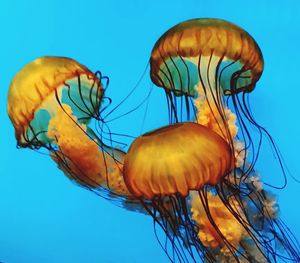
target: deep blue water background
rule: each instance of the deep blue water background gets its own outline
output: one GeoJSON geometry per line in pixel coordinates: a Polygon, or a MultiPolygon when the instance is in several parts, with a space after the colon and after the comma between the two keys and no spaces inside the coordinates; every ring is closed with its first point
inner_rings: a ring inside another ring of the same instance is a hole
{"type": "MultiPolygon", "coordinates": [[[[35,58],[45,55],[67,56],[74,58],[94,71],[100,70],[111,78],[108,94],[113,100],[114,106],[130,91],[141,76],[147,64],[153,45],[160,35],[173,25],[185,20],[198,17],[222,18],[237,24],[247,30],[257,41],[263,53],[265,61],[265,71],[250,99],[255,118],[268,129],[275,139],[291,172],[300,179],[299,156],[300,138],[299,111],[300,11],[300,1],[177,1],[173,0],[167,1],[32,1],[1,0],[0,5],[0,128],[0,260],[6,263],[93,262],[167,262],[166,257],[160,248],[153,233],[151,217],[126,211],[71,183],[48,157],[29,150],[17,150],[14,131],[6,112],[6,102],[9,85],[12,78],[21,67],[35,58]]],[[[137,135],[166,123],[166,105],[162,90],[154,88],[150,101],[145,123],[143,125],[144,108],[128,116],[112,122],[110,126],[113,131],[137,135]]],[[[282,217],[299,239],[300,237],[300,185],[288,177],[289,183],[285,190],[273,191],[278,196],[282,217]]],[[[258,168],[264,180],[278,185],[282,183],[282,176],[274,165],[274,159],[268,150],[264,150],[258,168]]],[[[125,112],[140,102],[151,87],[148,68],[143,80],[131,98],[115,112],[114,117],[125,112]]]]}

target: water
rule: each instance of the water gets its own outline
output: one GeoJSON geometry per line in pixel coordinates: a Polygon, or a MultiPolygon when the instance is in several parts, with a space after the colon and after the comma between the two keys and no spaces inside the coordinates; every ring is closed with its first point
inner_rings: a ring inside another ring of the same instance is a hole
{"type": "MultiPolygon", "coordinates": [[[[38,57],[46,55],[69,56],[86,65],[93,71],[99,70],[110,77],[109,95],[114,99],[114,106],[131,90],[142,74],[147,64],[153,45],[160,35],[173,25],[185,20],[198,17],[212,17],[226,19],[244,28],[256,39],[263,53],[265,61],[265,71],[250,99],[255,118],[266,127],[275,138],[289,168],[296,177],[300,177],[298,148],[300,145],[298,64],[300,57],[300,5],[298,1],[253,1],[249,2],[235,1],[142,1],[63,1],[16,1],[2,0],[0,4],[1,45],[0,54],[0,107],[1,133],[0,146],[1,150],[0,181],[0,260],[6,263],[91,262],[167,262],[167,259],[156,241],[152,228],[152,220],[146,216],[129,212],[115,206],[70,182],[48,157],[29,150],[20,150],[15,147],[14,131],[6,112],[6,99],[10,82],[15,73],[25,64],[38,57]]],[[[111,123],[112,130],[137,135],[150,129],[162,125],[165,121],[165,101],[161,90],[154,88],[145,123],[142,122],[144,111],[140,110],[132,115],[117,120],[111,123]]],[[[278,195],[282,217],[299,239],[300,237],[300,213],[298,207],[299,185],[289,177],[289,183],[286,189],[274,192],[278,195]]],[[[140,102],[146,95],[150,88],[149,69],[133,97],[115,113],[114,117],[124,112],[140,102]]],[[[258,166],[264,181],[281,184],[281,174],[273,168],[273,161],[266,153],[258,166]]]]}

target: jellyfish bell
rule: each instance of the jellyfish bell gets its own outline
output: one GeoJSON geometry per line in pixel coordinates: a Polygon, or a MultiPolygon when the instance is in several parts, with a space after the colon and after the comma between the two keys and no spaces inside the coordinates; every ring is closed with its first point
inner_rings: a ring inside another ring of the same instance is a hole
{"type": "Polygon", "coordinates": [[[243,91],[248,92],[254,89],[256,83],[262,74],[263,66],[263,60],[261,52],[255,40],[243,29],[229,22],[223,20],[207,18],[208,19],[195,19],[183,22],[173,27],[163,34],[156,43],[152,51],[150,62],[151,68],[151,80],[158,86],[162,87],[168,92],[172,92],[177,96],[186,96],[197,97],[197,91],[194,87],[200,84],[207,91],[215,89],[219,86],[226,95],[243,91]]]}
{"type": "Polygon", "coordinates": [[[8,95],[8,114],[15,128],[16,138],[19,146],[26,147],[42,146],[49,141],[46,134],[48,124],[51,118],[56,112],[60,105],[64,103],[70,105],[77,117],[79,122],[87,122],[93,115],[97,114],[100,105],[103,88],[98,78],[89,69],[72,59],[64,57],[41,57],[28,64],[17,73],[11,83],[8,95]]]}
{"type": "Polygon", "coordinates": [[[233,158],[229,145],[218,135],[207,128],[198,124],[186,122],[170,125],[145,134],[136,139],[131,145],[129,150],[126,155],[124,162],[124,175],[125,181],[132,193],[137,197],[153,198],[156,195],[170,195],[178,193],[183,197],[187,196],[190,190],[197,190],[206,184],[215,185],[222,177],[228,173],[233,166],[232,163],[233,158]]]}
{"type": "Polygon", "coordinates": [[[39,58],[28,64],[16,74],[11,83],[8,96],[8,114],[13,124],[18,145],[24,148],[43,148],[48,149],[52,158],[63,172],[76,183],[97,193],[106,191],[111,195],[130,196],[124,182],[122,172],[124,152],[104,143],[99,135],[90,126],[91,119],[100,120],[101,106],[104,96],[103,78],[96,73],[95,74],[86,67],[73,59],[64,57],[47,57],[39,58]]]}

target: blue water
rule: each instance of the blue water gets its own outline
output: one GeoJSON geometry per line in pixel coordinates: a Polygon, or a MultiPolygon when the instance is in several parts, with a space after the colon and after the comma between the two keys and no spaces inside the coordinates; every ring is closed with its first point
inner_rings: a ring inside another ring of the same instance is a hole
{"type": "MultiPolygon", "coordinates": [[[[6,98],[11,79],[23,65],[38,57],[45,55],[67,56],[74,58],[94,71],[100,70],[111,78],[108,94],[113,98],[115,106],[130,91],[141,76],[147,64],[153,45],[160,35],[173,25],[185,20],[198,17],[209,17],[222,18],[237,24],[245,29],[256,39],[262,50],[265,61],[265,70],[262,77],[250,98],[253,112],[258,122],[263,124],[275,138],[289,168],[296,177],[300,178],[299,157],[300,138],[299,105],[300,17],[300,1],[199,1],[194,0],[176,1],[71,1],[67,0],[37,1],[0,0],[0,26],[1,30],[0,55],[0,150],[0,260],[6,263],[95,262],[113,263],[124,262],[167,262],[167,258],[160,248],[153,233],[151,217],[126,211],[71,183],[48,157],[29,150],[16,149],[14,131],[6,112],[6,98]]],[[[150,129],[164,124],[166,117],[166,105],[161,89],[153,88],[145,123],[143,123],[144,109],[110,123],[113,131],[137,135],[150,129]]],[[[300,215],[299,204],[300,186],[290,176],[287,188],[274,192],[278,196],[282,217],[299,239],[300,237],[300,215]]],[[[264,180],[278,185],[282,183],[282,176],[274,165],[274,160],[266,150],[258,167],[264,180]]],[[[115,117],[136,105],[145,97],[150,88],[149,68],[133,96],[110,117],[115,117]]]]}

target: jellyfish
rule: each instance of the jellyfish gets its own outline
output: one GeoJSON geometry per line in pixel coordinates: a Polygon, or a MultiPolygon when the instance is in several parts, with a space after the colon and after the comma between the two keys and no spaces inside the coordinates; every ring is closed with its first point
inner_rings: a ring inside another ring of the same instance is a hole
{"type": "Polygon", "coordinates": [[[233,144],[232,138],[236,136],[237,130],[231,123],[237,118],[242,139],[248,149],[253,153],[252,159],[249,163],[254,164],[257,158],[256,153],[260,150],[255,147],[246,124],[247,120],[262,134],[265,130],[255,122],[247,106],[247,94],[253,90],[262,73],[264,64],[262,54],[255,40],[243,29],[227,21],[216,19],[193,19],[179,24],[173,27],[161,36],[154,46],[150,60],[151,70],[150,75],[153,83],[165,90],[170,112],[170,122],[178,122],[183,120],[185,111],[188,119],[195,119],[201,124],[209,125],[215,131],[220,134],[233,144]],[[233,104],[233,113],[228,107],[230,103],[233,104]],[[209,119],[214,121],[214,124],[208,123],[209,119]],[[241,99],[238,95],[243,94],[241,99]]]}
{"type": "Polygon", "coordinates": [[[164,89],[166,95],[169,112],[169,125],[144,135],[134,141],[125,157],[124,168],[124,178],[129,191],[137,197],[154,220],[156,226],[160,226],[167,236],[164,242],[158,237],[159,242],[171,261],[187,262],[191,261],[218,262],[274,262],[280,260],[300,261],[299,243],[278,215],[278,205],[274,196],[264,187],[272,185],[264,184],[255,167],[259,155],[263,139],[267,138],[278,160],[279,168],[283,175],[286,183],[285,172],[281,156],[273,139],[264,127],[258,124],[252,116],[248,96],[254,89],[263,71],[264,62],[260,48],[256,42],[245,30],[227,21],[216,19],[193,19],[174,26],[161,36],[154,46],[150,60],[150,75],[154,84],[164,89]],[[215,147],[204,148],[206,144],[211,145],[216,137],[223,139],[223,143],[215,147]],[[258,139],[253,138],[251,129],[258,131],[258,139]],[[230,157],[221,165],[219,158],[225,158],[230,157]],[[227,144],[225,148],[219,146],[227,144]]]}
{"type": "Polygon", "coordinates": [[[99,72],[94,73],[84,66],[71,58],[61,57],[48,57],[39,58],[26,65],[16,74],[11,83],[8,96],[8,114],[14,126],[18,146],[22,148],[29,148],[35,150],[46,149],[62,171],[75,183],[117,203],[126,202],[129,208],[131,195],[124,182],[122,170],[123,166],[124,152],[120,149],[114,147],[103,142],[104,135],[101,131],[101,111],[105,108],[104,104],[107,99],[104,94],[108,79],[99,72]]]}
{"type": "Polygon", "coordinates": [[[161,226],[171,241],[172,251],[173,256],[169,254],[167,245],[163,247],[171,261],[179,260],[185,262],[191,259],[195,260],[194,253],[198,254],[200,250],[199,246],[201,245],[197,240],[196,232],[194,231],[195,225],[190,217],[189,207],[187,198],[191,190],[199,191],[207,185],[215,185],[233,169],[234,159],[230,146],[221,136],[202,125],[190,122],[184,122],[169,125],[147,133],[137,138],[131,145],[124,159],[124,180],[130,192],[141,201],[147,212],[154,218],[154,222],[161,226]],[[181,242],[183,240],[189,242],[195,246],[196,250],[181,242]],[[182,247],[184,245],[188,247],[187,254],[182,247]]]}

